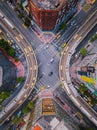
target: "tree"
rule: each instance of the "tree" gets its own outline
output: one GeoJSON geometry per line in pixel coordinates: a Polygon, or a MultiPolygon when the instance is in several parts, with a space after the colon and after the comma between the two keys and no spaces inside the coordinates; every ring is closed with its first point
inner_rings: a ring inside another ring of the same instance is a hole
{"type": "Polygon", "coordinates": [[[96,105],[97,103],[97,99],[93,98],[92,97],[91,103],[92,105],[96,105]]]}
{"type": "Polygon", "coordinates": [[[4,92],[4,91],[0,93],[0,104],[7,98],[9,97],[11,93],[9,92],[4,92]]]}
{"type": "Polygon", "coordinates": [[[15,57],[15,62],[18,62],[19,60],[19,59],[15,57]]]}
{"type": "Polygon", "coordinates": [[[61,82],[60,85],[61,89],[63,86],[63,84],[61,82]]]}
{"type": "Polygon", "coordinates": [[[31,109],[34,107],[34,103],[31,101],[30,101],[27,106],[30,110],[31,109]]]}
{"type": "Polygon", "coordinates": [[[7,54],[11,56],[12,57],[16,56],[15,55],[15,51],[13,47],[10,47],[8,51],[7,50],[7,54]]]}
{"type": "Polygon", "coordinates": [[[94,42],[97,38],[97,34],[96,34],[92,36],[90,40],[90,42],[94,42]]]}
{"type": "Polygon", "coordinates": [[[31,23],[30,19],[26,17],[24,23],[25,26],[29,27],[31,24],[31,23]]]}
{"type": "Polygon", "coordinates": [[[24,78],[25,77],[18,77],[17,79],[17,83],[19,83],[23,82],[24,78]]]}
{"type": "Polygon", "coordinates": [[[3,39],[0,39],[0,48],[3,48],[7,53],[9,55],[12,57],[15,57],[15,49],[13,47],[9,46],[8,42],[3,39]]]}
{"type": "Polygon", "coordinates": [[[83,57],[86,56],[86,55],[88,52],[86,48],[81,48],[80,53],[83,57]]]}
{"type": "Polygon", "coordinates": [[[8,50],[9,48],[8,42],[3,39],[0,39],[0,48],[5,48],[3,49],[8,50]]]}
{"type": "Polygon", "coordinates": [[[66,23],[62,23],[60,26],[60,29],[65,29],[66,27],[66,23]]]}
{"type": "Polygon", "coordinates": [[[15,116],[13,120],[13,123],[16,124],[20,121],[20,118],[17,116],[15,116]]]}
{"type": "Polygon", "coordinates": [[[87,88],[83,85],[81,85],[79,89],[79,91],[83,94],[85,94],[83,93],[87,91],[87,88]]]}
{"type": "Polygon", "coordinates": [[[22,3],[18,3],[18,8],[22,9],[23,11],[23,8],[22,3]]]}
{"type": "Polygon", "coordinates": [[[30,108],[29,110],[27,106],[23,108],[22,111],[23,114],[27,114],[30,110],[30,108]]]}

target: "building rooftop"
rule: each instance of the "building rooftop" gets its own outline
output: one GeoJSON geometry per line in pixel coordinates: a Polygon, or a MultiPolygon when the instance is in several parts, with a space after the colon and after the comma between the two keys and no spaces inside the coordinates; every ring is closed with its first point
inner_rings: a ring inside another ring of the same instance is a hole
{"type": "Polygon", "coordinates": [[[42,100],[42,114],[45,115],[55,115],[55,110],[53,102],[54,101],[50,98],[45,98],[43,99],[42,100]]]}
{"type": "Polygon", "coordinates": [[[69,127],[68,124],[64,124],[64,122],[62,120],[56,127],[56,128],[52,130],[71,130],[73,129],[69,127]]]}
{"type": "Polygon", "coordinates": [[[60,121],[55,117],[50,121],[50,125],[53,130],[57,125],[58,125],[60,121]]]}
{"type": "Polygon", "coordinates": [[[37,125],[31,130],[42,130],[42,128],[38,125],[37,125]]]}
{"type": "Polygon", "coordinates": [[[46,9],[57,9],[60,5],[62,0],[33,0],[37,5],[39,8],[46,9]]]}

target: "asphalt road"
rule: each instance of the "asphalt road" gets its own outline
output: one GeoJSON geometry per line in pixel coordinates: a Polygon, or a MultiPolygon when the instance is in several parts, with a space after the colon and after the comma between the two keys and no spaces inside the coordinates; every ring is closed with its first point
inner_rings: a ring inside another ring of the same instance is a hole
{"type": "Polygon", "coordinates": [[[53,46],[49,46],[45,45],[44,47],[39,50],[40,51],[36,53],[37,58],[39,65],[38,78],[38,82],[37,80],[36,86],[38,86],[38,88],[41,88],[42,86],[46,86],[46,88],[51,88],[55,86],[57,86],[55,85],[59,82],[60,84],[58,72],[59,58],[58,52],[54,51],[54,47],[53,46]],[[52,73],[50,76],[51,71],[52,73]],[[50,61],[54,60],[53,61],[53,62],[50,61]],[[46,48],[47,47],[49,48],[46,48]]]}
{"type": "Polygon", "coordinates": [[[89,40],[95,33],[96,31],[97,33],[97,23],[92,30],[88,33],[87,37],[84,38],[80,44],[76,49],[75,53],[78,53],[81,47],[85,46],[85,45],[89,40]]]}
{"type": "Polygon", "coordinates": [[[28,67],[28,72],[25,83],[23,87],[19,93],[17,93],[19,94],[14,97],[16,98],[13,98],[13,100],[9,102],[9,103],[4,109],[4,111],[3,109],[1,113],[0,111],[0,122],[3,123],[8,117],[12,115],[12,112],[13,114],[15,110],[24,102],[31,92],[36,81],[37,75],[37,62],[34,52],[32,48],[27,41],[27,40],[24,39],[24,38],[16,28],[13,29],[7,25],[5,21],[4,23],[4,19],[0,18],[0,24],[9,31],[10,35],[11,35],[15,38],[13,39],[16,40],[21,48],[22,48],[22,51],[23,49],[25,54],[28,67]]]}
{"type": "Polygon", "coordinates": [[[60,105],[64,110],[65,106],[65,103],[67,107],[68,105],[67,110],[67,112],[73,120],[75,120],[76,123],[78,121],[80,124],[82,121],[82,125],[85,125],[92,128],[96,128],[92,122],[77,108],[69,98],[67,94],[64,90],[63,88],[59,87],[55,89],[53,93],[55,101],[59,104],[60,104],[60,105]],[[77,114],[75,113],[80,113],[82,117],[82,120],[81,118],[79,122],[75,115],[77,114]],[[58,97],[60,100],[57,100],[56,96],[57,97],[58,97]],[[59,101],[62,100],[60,101],[64,102],[62,103],[59,101]]]}
{"type": "Polygon", "coordinates": [[[39,47],[40,43],[41,45],[42,43],[39,39],[30,28],[27,29],[23,28],[22,24],[24,23],[21,21],[22,20],[18,18],[16,12],[15,14],[14,10],[11,9],[7,4],[7,3],[0,1],[0,9],[7,15],[10,20],[11,18],[11,20],[14,24],[21,32],[27,39],[29,42],[30,43],[32,43],[33,49],[36,49],[38,45],[39,47]]]}
{"type": "Polygon", "coordinates": [[[82,27],[82,25],[87,19],[91,14],[93,12],[97,9],[97,1],[96,1],[92,8],[87,12],[87,13],[82,10],[72,19],[70,21],[67,25],[67,29],[63,29],[65,30],[58,32],[62,35],[59,39],[55,38],[53,41],[53,44],[57,45],[57,47],[59,47],[60,49],[60,47],[63,43],[64,42],[68,42],[76,32],[79,28],[81,25],[82,27]]]}
{"type": "Polygon", "coordinates": [[[76,94],[76,90],[75,92],[73,87],[72,89],[72,84],[70,80],[69,69],[69,64],[70,66],[69,61],[71,56],[74,51],[75,48],[74,47],[80,43],[87,35],[90,31],[97,23],[97,11],[95,11],[94,13],[93,11],[93,15],[92,13],[89,18],[78,31],[74,37],[68,42],[69,50],[68,48],[67,52],[65,48],[60,62],[60,78],[62,81],[65,87],[67,92],[68,92],[69,96],[73,101],[79,108],[84,111],[84,115],[85,113],[88,117],[89,118],[91,119],[90,115],[91,116],[95,119],[95,121],[93,120],[90,121],[94,121],[92,122],[96,124],[94,125],[97,125],[96,120],[96,114],[94,111],[93,112],[87,104],[86,106],[86,103],[80,99],[80,97],[76,94]],[[86,109],[84,110],[83,110],[83,106],[86,109]],[[66,81],[67,85],[65,83],[66,81]],[[72,96],[73,94],[73,98],[72,96]],[[87,112],[88,110],[88,114],[87,112]]]}

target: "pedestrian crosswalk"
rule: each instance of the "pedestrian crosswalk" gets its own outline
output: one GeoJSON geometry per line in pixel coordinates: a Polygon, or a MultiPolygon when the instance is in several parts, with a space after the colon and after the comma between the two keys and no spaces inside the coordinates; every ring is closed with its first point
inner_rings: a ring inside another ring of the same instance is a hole
{"type": "Polygon", "coordinates": [[[44,44],[42,44],[35,49],[35,53],[38,54],[41,52],[43,52],[43,56],[44,55],[47,57],[52,57],[57,56],[55,57],[60,58],[59,54],[56,50],[55,52],[55,48],[52,46],[51,46],[47,49],[46,50],[46,45],[44,44]]]}
{"type": "Polygon", "coordinates": [[[36,53],[40,52],[40,51],[45,45],[46,44],[41,44],[33,51],[36,53]]]}
{"type": "Polygon", "coordinates": [[[39,72],[41,76],[41,73],[44,73],[42,77],[37,79],[39,80],[37,81],[35,86],[41,90],[41,91],[47,89],[51,89],[55,87],[56,88],[59,84],[60,86],[60,82],[58,73],[57,69],[58,69],[59,60],[59,56],[58,51],[56,51],[54,47],[51,45],[51,46],[48,44],[49,45],[43,44],[39,46],[35,49],[36,56],[37,54],[37,60],[39,56],[38,64],[39,62],[39,72]],[[54,73],[51,75],[49,75],[50,72],[54,73]],[[55,62],[51,62],[51,59],[55,60],[53,61],[55,62]],[[45,64],[43,67],[44,62],[45,64]]]}
{"type": "Polygon", "coordinates": [[[51,88],[55,87],[54,88],[59,85],[60,85],[60,81],[58,77],[56,75],[56,73],[53,77],[55,78],[45,76],[39,80],[36,84],[37,87],[41,89],[42,86],[46,86],[46,88],[51,88]],[[48,87],[48,86],[49,86],[50,87],[48,87]]]}
{"type": "Polygon", "coordinates": [[[59,60],[60,57],[58,51],[55,50],[55,47],[54,49],[51,45],[50,48],[48,50],[48,56],[49,54],[54,57],[55,55],[59,60]]]}

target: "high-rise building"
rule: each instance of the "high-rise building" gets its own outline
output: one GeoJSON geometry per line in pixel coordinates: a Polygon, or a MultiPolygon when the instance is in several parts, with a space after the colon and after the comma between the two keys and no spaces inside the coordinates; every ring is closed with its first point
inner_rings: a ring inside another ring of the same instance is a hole
{"type": "Polygon", "coordinates": [[[70,16],[74,14],[75,11],[76,13],[77,5],[77,0],[28,0],[28,4],[30,9],[30,14],[33,19],[35,22],[41,29],[42,30],[46,31],[53,30],[57,29],[61,23],[65,20],[66,21],[70,16]]]}

